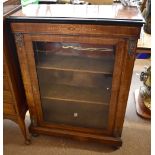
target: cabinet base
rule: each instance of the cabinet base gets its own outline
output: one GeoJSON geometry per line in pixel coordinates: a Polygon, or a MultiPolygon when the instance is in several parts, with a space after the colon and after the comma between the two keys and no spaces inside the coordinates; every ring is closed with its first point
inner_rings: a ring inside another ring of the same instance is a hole
{"type": "Polygon", "coordinates": [[[59,129],[48,128],[44,127],[39,127],[41,126],[34,127],[30,125],[29,129],[30,133],[35,134],[33,133],[40,134],[44,134],[54,136],[58,136],[70,138],[82,141],[92,141],[102,143],[108,145],[109,145],[116,148],[117,147],[118,149],[121,145],[122,147],[122,141],[120,137],[114,137],[99,135],[86,133],[75,131],[71,131],[59,129]]]}

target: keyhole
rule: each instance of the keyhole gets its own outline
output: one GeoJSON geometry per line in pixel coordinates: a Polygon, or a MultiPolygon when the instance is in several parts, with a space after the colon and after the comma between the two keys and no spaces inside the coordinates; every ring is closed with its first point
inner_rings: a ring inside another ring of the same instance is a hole
{"type": "Polygon", "coordinates": [[[74,117],[78,117],[78,113],[74,113],[74,117]]]}

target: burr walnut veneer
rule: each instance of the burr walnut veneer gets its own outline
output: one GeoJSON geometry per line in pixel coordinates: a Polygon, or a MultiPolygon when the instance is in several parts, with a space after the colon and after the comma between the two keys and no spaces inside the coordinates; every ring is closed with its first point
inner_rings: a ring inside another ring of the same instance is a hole
{"type": "Polygon", "coordinates": [[[13,14],[8,18],[8,22],[10,22],[13,35],[15,39],[20,66],[28,104],[31,116],[31,125],[29,129],[31,133],[39,133],[57,136],[62,136],[85,140],[89,140],[96,141],[114,146],[122,146],[121,136],[131,79],[132,71],[134,64],[136,47],[142,25],[144,21],[136,7],[130,8],[124,8],[121,4],[116,4],[107,6],[101,5],[58,5],[29,5],[13,14]]]}

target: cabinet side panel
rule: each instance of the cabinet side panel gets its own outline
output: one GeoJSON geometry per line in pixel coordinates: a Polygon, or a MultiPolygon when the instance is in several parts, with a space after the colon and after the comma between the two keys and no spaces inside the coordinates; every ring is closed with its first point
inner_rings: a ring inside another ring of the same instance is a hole
{"type": "MultiPolygon", "coordinates": [[[[132,55],[130,55],[129,50],[129,46],[128,41],[127,39],[126,43],[124,59],[123,65],[121,78],[120,89],[118,100],[118,103],[116,116],[114,132],[115,136],[121,137],[124,120],[126,109],[128,97],[129,92],[130,88],[131,81],[132,75],[134,65],[136,49],[137,48],[133,49],[132,55]]],[[[135,38],[135,45],[137,45],[137,41],[135,38]]]]}

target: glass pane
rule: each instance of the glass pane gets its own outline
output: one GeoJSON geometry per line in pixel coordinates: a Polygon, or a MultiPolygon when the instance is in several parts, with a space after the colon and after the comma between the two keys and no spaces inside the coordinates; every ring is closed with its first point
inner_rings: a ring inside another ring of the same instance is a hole
{"type": "Polygon", "coordinates": [[[112,78],[114,64],[114,60],[115,54],[113,46],[107,46],[95,44],[73,43],[66,43],[44,42],[33,42],[36,65],[41,97],[41,101],[44,121],[51,123],[59,124],[63,124],[82,127],[97,128],[106,128],[108,124],[108,117],[110,97],[111,94],[112,78]]]}

